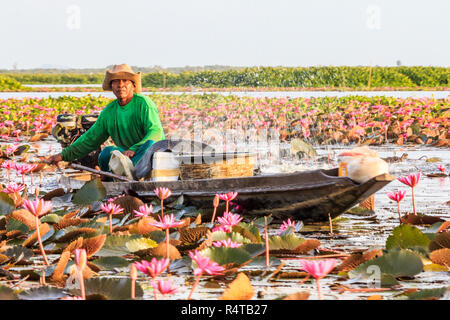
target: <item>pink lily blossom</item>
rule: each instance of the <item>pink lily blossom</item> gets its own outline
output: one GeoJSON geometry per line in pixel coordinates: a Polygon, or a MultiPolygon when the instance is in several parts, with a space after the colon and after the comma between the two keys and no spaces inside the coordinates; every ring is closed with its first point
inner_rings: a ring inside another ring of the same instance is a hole
{"type": "Polygon", "coordinates": [[[139,210],[133,210],[133,213],[134,211],[136,217],[147,217],[152,213],[153,207],[150,203],[150,205],[144,204],[137,209],[139,210]]]}
{"type": "Polygon", "coordinates": [[[317,288],[318,292],[318,297],[320,301],[322,298],[319,280],[326,276],[330,272],[335,268],[338,263],[338,259],[327,259],[323,260],[300,260],[301,269],[305,270],[308,273],[316,279],[317,288]]]}
{"type": "Polygon", "coordinates": [[[392,200],[396,201],[397,203],[398,212],[400,224],[401,222],[401,218],[400,205],[400,201],[403,200],[404,197],[406,193],[406,191],[399,191],[397,192],[393,192],[387,193],[387,196],[392,200]]]}
{"type": "Polygon", "coordinates": [[[111,202],[109,202],[109,203],[101,205],[101,210],[109,215],[109,229],[111,235],[112,233],[112,215],[122,213],[124,209],[120,207],[120,205],[115,204],[111,202]]]}
{"type": "Polygon", "coordinates": [[[281,226],[280,227],[280,234],[288,228],[290,227],[294,228],[295,231],[295,221],[291,221],[289,217],[288,220],[284,221],[283,222],[281,226]]]}
{"type": "Polygon", "coordinates": [[[208,257],[204,257],[196,250],[193,252],[189,252],[189,255],[193,261],[198,265],[194,270],[194,273],[197,277],[188,297],[188,300],[190,300],[192,295],[202,276],[205,272],[210,275],[218,275],[222,274],[225,269],[219,265],[215,262],[211,261],[208,257]]]}
{"type": "Polygon", "coordinates": [[[172,294],[177,292],[179,288],[173,287],[171,280],[165,280],[161,279],[156,282],[155,281],[151,281],[151,285],[155,288],[161,293],[163,297],[168,294],[172,294]]]}
{"type": "Polygon", "coordinates": [[[416,174],[412,174],[405,177],[402,177],[398,178],[399,181],[411,187],[412,193],[412,198],[414,215],[417,215],[416,210],[414,192],[414,188],[416,187],[420,180],[422,174],[423,173],[419,172],[416,174]]]}
{"type": "Polygon", "coordinates": [[[242,243],[232,241],[229,237],[228,239],[224,240],[216,241],[211,244],[215,247],[223,247],[234,248],[238,248],[242,246],[242,243]]]}
{"type": "Polygon", "coordinates": [[[143,260],[139,263],[140,262],[135,262],[134,264],[138,270],[150,276],[154,279],[158,276],[162,274],[162,273],[169,265],[170,261],[169,259],[165,259],[163,258],[159,260],[155,258],[152,258],[151,262],[146,261],[148,260],[143,260]]]}

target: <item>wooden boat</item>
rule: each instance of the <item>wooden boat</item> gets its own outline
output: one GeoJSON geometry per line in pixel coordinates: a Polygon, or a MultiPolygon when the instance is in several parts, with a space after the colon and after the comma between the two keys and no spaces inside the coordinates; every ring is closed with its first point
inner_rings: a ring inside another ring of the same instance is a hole
{"type": "MultiPolygon", "coordinates": [[[[275,218],[285,219],[289,218],[306,222],[328,221],[328,213],[333,218],[340,215],[367,198],[395,179],[392,175],[382,174],[360,184],[346,177],[338,177],[338,168],[333,168],[284,174],[264,175],[248,177],[216,179],[185,180],[158,182],[147,181],[125,182],[104,182],[107,194],[112,196],[121,194],[127,190],[132,190],[141,196],[147,198],[156,198],[153,190],[158,187],[168,187],[172,192],[172,197],[168,201],[174,200],[178,195],[183,195],[185,205],[193,206],[212,210],[212,205],[215,194],[231,192],[238,192],[238,197],[233,201],[243,208],[243,214],[257,216],[271,215],[275,218]]],[[[79,189],[89,179],[89,175],[84,174],[84,181],[82,176],[66,174],[60,177],[60,185],[74,189],[79,189]]]]}

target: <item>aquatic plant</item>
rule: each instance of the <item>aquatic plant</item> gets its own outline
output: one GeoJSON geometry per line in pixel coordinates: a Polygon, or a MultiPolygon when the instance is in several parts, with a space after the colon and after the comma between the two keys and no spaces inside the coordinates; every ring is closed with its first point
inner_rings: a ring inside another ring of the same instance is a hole
{"type": "Polygon", "coordinates": [[[178,288],[173,286],[173,285],[170,279],[166,280],[162,279],[157,280],[159,281],[151,281],[151,285],[159,291],[163,297],[163,299],[165,295],[172,294],[176,293],[178,290],[178,288]]]}
{"type": "Polygon", "coordinates": [[[165,229],[166,231],[166,257],[168,260],[169,256],[169,242],[170,238],[169,229],[172,228],[178,227],[184,224],[184,222],[180,221],[176,222],[175,220],[175,216],[172,214],[168,215],[164,215],[163,217],[162,213],[159,217],[159,222],[155,221],[156,222],[150,222],[149,224],[159,228],[165,229]]]}
{"type": "Polygon", "coordinates": [[[321,290],[319,281],[335,268],[338,262],[338,259],[327,259],[323,260],[300,260],[300,263],[303,269],[316,279],[317,290],[318,294],[318,300],[322,300],[321,290]]]}
{"type": "Polygon", "coordinates": [[[124,209],[120,207],[120,205],[115,204],[111,202],[108,202],[106,205],[105,203],[101,205],[101,210],[109,215],[109,231],[111,235],[112,233],[112,215],[122,213],[124,209]]]}
{"type": "Polygon", "coordinates": [[[404,197],[406,193],[406,191],[399,191],[397,192],[393,192],[387,193],[387,196],[392,200],[396,201],[397,203],[398,215],[400,223],[402,223],[401,218],[400,205],[400,201],[403,200],[404,197]]]}
{"type": "Polygon", "coordinates": [[[83,272],[87,264],[87,259],[86,250],[84,249],[75,249],[75,258],[78,274],[80,285],[81,298],[84,300],[86,299],[86,296],[84,284],[84,279],[83,272]]]}
{"type": "Polygon", "coordinates": [[[163,187],[158,187],[160,188],[156,188],[154,191],[157,196],[161,201],[161,213],[162,217],[164,215],[163,210],[163,204],[164,200],[170,197],[172,193],[170,189],[163,187]]]}
{"type": "Polygon", "coordinates": [[[226,207],[225,212],[228,212],[229,210],[229,202],[237,197],[238,193],[236,192],[231,192],[224,194],[220,194],[218,195],[219,199],[226,201],[226,207]]]}
{"type": "Polygon", "coordinates": [[[153,206],[152,205],[144,204],[137,209],[139,210],[133,210],[134,214],[135,212],[135,217],[147,217],[151,214],[153,210],[153,206]]]}
{"type": "Polygon", "coordinates": [[[44,261],[47,266],[50,264],[45,253],[40,233],[40,224],[39,217],[51,211],[53,206],[51,201],[47,201],[40,199],[34,201],[30,200],[24,200],[22,206],[27,210],[32,213],[35,217],[35,225],[36,233],[39,244],[40,250],[43,257],[44,261]]]}
{"type": "Polygon", "coordinates": [[[213,214],[211,219],[211,223],[214,223],[215,218],[216,214],[217,208],[218,207],[220,198],[218,194],[216,194],[213,201],[213,208],[214,206],[213,214]]]}
{"type": "Polygon", "coordinates": [[[402,177],[398,178],[399,181],[408,186],[411,187],[412,194],[412,198],[413,208],[414,215],[417,215],[416,210],[415,202],[414,189],[416,187],[420,180],[422,174],[423,173],[419,172],[416,174],[412,174],[405,177],[402,177]]]}
{"type": "Polygon", "coordinates": [[[195,282],[191,290],[187,299],[190,300],[194,291],[200,280],[204,272],[210,275],[218,275],[222,274],[225,269],[221,266],[220,266],[215,262],[211,261],[208,257],[204,257],[196,250],[189,252],[189,256],[197,265],[194,270],[194,273],[197,277],[195,282]]]}

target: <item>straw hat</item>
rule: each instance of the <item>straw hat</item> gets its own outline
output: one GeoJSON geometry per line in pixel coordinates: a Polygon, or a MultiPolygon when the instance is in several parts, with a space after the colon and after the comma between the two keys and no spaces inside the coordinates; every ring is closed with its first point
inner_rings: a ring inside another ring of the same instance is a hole
{"type": "Polygon", "coordinates": [[[141,72],[134,73],[130,66],[126,64],[121,64],[119,65],[114,65],[111,72],[108,68],[106,71],[105,77],[102,88],[106,91],[112,91],[111,82],[112,81],[117,79],[121,79],[130,80],[135,84],[135,92],[139,94],[142,90],[141,79],[141,72]]]}

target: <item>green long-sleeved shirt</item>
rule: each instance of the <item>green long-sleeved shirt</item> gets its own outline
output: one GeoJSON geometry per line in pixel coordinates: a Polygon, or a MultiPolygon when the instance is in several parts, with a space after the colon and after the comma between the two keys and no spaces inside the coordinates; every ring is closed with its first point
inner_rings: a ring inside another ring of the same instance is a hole
{"type": "Polygon", "coordinates": [[[136,152],[146,141],[151,140],[158,141],[164,139],[164,134],[155,103],[149,97],[135,93],[131,101],[126,106],[120,106],[117,99],[107,105],[100,114],[95,124],[71,145],[62,150],[61,154],[64,161],[72,161],[83,157],[99,147],[110,137],[114,140],[115,145],[136,152]]]}

